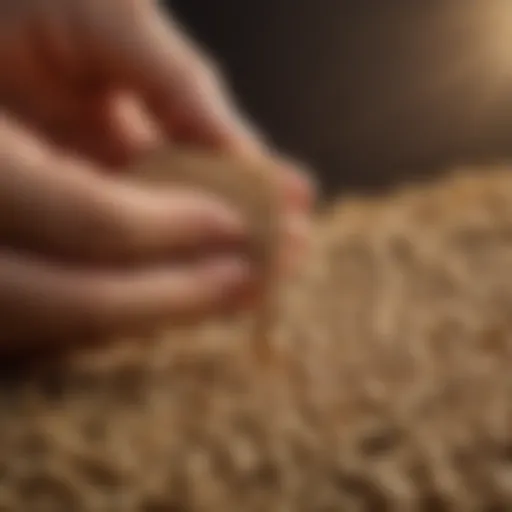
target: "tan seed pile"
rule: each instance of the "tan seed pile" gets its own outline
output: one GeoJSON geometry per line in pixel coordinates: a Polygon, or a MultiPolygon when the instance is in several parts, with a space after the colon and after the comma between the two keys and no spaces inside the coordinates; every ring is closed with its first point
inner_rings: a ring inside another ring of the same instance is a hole
{"type": "Polygon", "coordinates": [[[283,357],[270,373],[248,355],[251,329],[238,319],[174,330],[151,340],[137,340],[73,355],[52,364],[5,369],[0,388],[0,510],[4,512],[228,512],[429,511],[503,511],[512,509],[512,175],[505,169],[485,169],[485,173],[468,170],[433,185],[402,191],[381,199],[344,201],[318,221],[314,249],[304,273],[286,292],[275,335],[268,341],[283,357]]]}

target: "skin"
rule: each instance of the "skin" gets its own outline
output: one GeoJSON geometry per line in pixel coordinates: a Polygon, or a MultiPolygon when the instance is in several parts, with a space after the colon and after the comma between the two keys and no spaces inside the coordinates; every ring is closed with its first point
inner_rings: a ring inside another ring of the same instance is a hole
{"type": "MultiPolygon", "coordinates": [[[[153,2],[126,0],[10,0],[0,4],[0,99],[3,112],[0,124],[0,294],[0,344],[6,349],[30,346],[36,337],[42,343],[51,343],[65,336],[107,334],[138,327],[159,318],[202,311],[236,302],[258,278],[251,262],[240,250],[209,251],[212,246],[239,247],[251,233],[239,211],[216,195],[196,187],[178,186],[155,192],[128,180],[120,170],[163,142],[171,146],[186,144],[247,159],[267,158],[272,152],[234,105],[214,66],[172,21],[167,21],[153,2]],[[184,261],[176,257],[185,247],[205,254],[201,261],[184,261]]],[[[307,235],[307,212],[312,199],[311,184],[289,164],[277,164],[276,176],[282,204],[283,229],[282,246],[295,252],[307,235]]]]}

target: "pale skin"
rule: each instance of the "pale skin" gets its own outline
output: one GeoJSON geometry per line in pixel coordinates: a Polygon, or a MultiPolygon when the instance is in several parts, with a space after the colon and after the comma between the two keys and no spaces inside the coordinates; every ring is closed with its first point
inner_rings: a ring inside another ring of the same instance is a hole
{"type": "MultiPolygon", "coordinates": [[[[192,264],[176,260],[175,253],[184,247],[205,248],[211,243],[236,246],[246,235],[243,219],[217,197],[179,188],[154,193],[129,183],[116,169],[160,142],[195,144],[202,147],[237,152],[254,159],[269,151],[262,139],[234,105],[213,65],[183,32],[159,11],[155,2],[145,0],[7,0],[0,3],[0,98],[2,111],[0,125],[0,344],[27,342],[26,336],[35,333],[44,341],[47,318],[63,323],[63,332],[72,337],[88,331],[109,335],[109,329],[122,327],[124,318],[144,320],[236,302],[254,280],[250,263],[234,250],[192,264]],[[150,232],[152,245],[145,250],[150,232]]],[[[278,178],[283,190],[283,209],[288,229],[282,241],[296,251],[307,235],[307,215],[312,196],[310,183],[287,164],[278,178]]]]}

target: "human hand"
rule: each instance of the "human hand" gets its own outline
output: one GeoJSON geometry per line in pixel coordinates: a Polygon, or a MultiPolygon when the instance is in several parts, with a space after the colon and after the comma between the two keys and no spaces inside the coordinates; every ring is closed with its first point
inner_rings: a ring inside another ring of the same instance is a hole
{"type": "MultiPolygon", "coordinates": [[[[173,262],[174,250],[181,245],[200,245],[207,238],[213,242],[241,236],[239,218],[213,198],[183,190],[151,197],[122,182],[122,177],[102,175],[98,171],[114,165],[128,163],[133,157],[163,141],[184,142],[224,151],[241,152],[251,159],[268,150],[262,140],[235,108],[213,67],[174,23],[168,23],[152,2],[137,2],[133,0],[14,0],[0,3],[0,104],[62,150],[70,150],[72,157],[64,159],[18,129],[4,124],[0,144],[2,177],[0,181],[0,215],[9,221],[0,230],[0,242],[9,249],[0,254],[0,295],[3,335],[23,339],[29,328],[38,333],[73,339],[73,333],[106,334],[164,315],[206,309],[226,295],[228,303],[233,295],[225,290],[240,290],[252,279],[246,263],[235,257],[225,261],[209,261],[207,268],[177,267],[173,262]],[[123,262],[137,265],[138,273],[122,273],[123,262]],[[165,258],[168,264],[164,271],[149,264],[165,258]],[[97,167],[75,158],[76,154],[97,163],[97,167]],[[106,272],[104,264],[109,263],[112,272],[106,272]],[[78,262],[70,270],[69,262],[78,262]]],[[[282,184],[284,213],[288,217],[286,239],[300,245],[307,232],[307,210],[312,196],[309,183],[288,167],[278,178],[282,184]]]]}
{"type": "MultiPolygon", "coordinates": [[[[0,103],[56,144],[59,149],[67,148],[86,158],[108,165],[129,163],[134,156],[160,143],[162,138],[172,142],[185,142],[215,149],[242,153],[249,158],[258,158],[261,153],[268,151],[263,141],[234,105],[215,67],[173,21],[163,16],[154,0],[8,0],[0,3],[0,103]]],[[[281,185],[287,237],[294,243],[293,251],[307,239],[309,208],[313,198],[311,183],[288,165],[276,178],[281,185]]]]}
{"type": "Polygon", "coordinates": [[[206,245],[214,238],[237,245],[242,239],[243,229],[236,215],[212,197],[189,190],[174,189],[149,192],[120,177],[98,172],[97,168],[73,158],[65,158],[49,149],[19,127],[2,118],[0,129],[0,352],[35,347],[22,344],[38,342],[43,347],[65,341],[93,340],[123,333],[131,334],[154,323],[230,306],[250,291],[252,276],[250,264],[233,251],[226,250],[196,263],[177,262],[175,255],[181,251],[206,245]]]}

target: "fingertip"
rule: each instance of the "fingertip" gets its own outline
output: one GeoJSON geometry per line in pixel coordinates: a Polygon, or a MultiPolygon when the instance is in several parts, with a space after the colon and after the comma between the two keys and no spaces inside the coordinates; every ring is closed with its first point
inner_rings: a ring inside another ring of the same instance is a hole
{"type": "Polygon", "coordinates": [[[295,211],[309,212],[314,206],[318,192],[318,186],[312,170],[308,166],[301,162],[288,157],[284,157],[272,149],[268,149],[263,146],[262,150],[259,146],[249,153],[249,157],[258,161],[267,161],[268,165],[275,174],[280,188],[285,205],[295,211]]]}
{"type": "Polygon", "coordinates": [[[318,191],[318,187],[311,170],[303,164],[289,159],[281,160],[279,167],[281,175],[281,181],[283,188],[285,199],[292,208],[304,211],[308,211],[312,209],[316,199],[318,191]]]}

